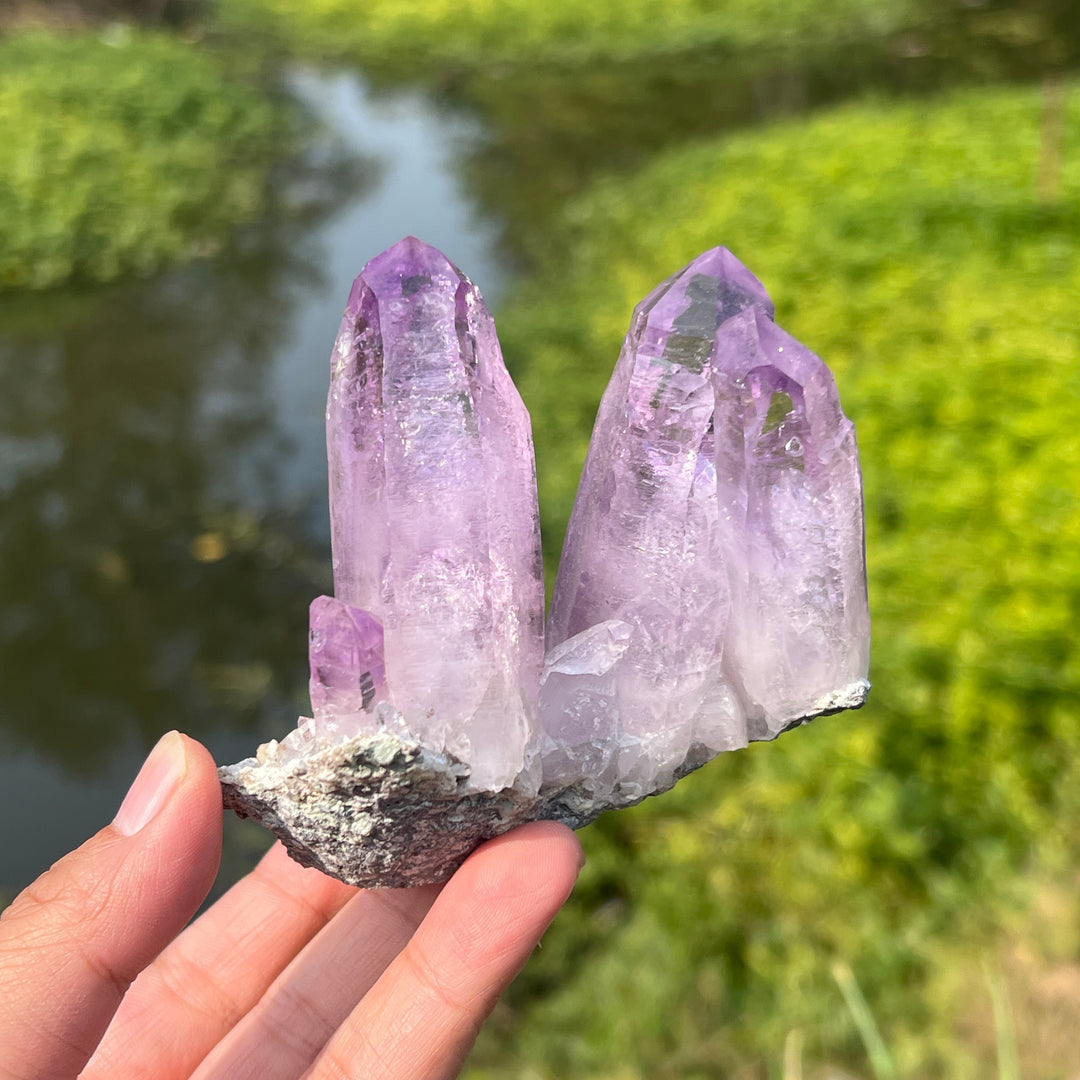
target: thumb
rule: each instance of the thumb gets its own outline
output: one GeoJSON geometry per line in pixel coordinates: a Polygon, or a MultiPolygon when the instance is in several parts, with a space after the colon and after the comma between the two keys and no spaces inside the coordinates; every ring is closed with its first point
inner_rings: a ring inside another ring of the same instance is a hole
{"type": "Polygon", "coordinates": [[[0,1078],[51,1080],[76,1077],[92,1054],[132,980],[184,926],[204,898],[216,874],[221,844],[221,797],[214,763],[204,746],[173,731],[162,738],[147,759],[113,822],[55,865],[17,897],[0,918],[0,1078]]]}

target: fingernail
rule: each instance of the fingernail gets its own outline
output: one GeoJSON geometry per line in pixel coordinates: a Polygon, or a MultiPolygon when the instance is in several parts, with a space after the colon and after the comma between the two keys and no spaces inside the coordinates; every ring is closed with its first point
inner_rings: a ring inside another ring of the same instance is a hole
{"type": "Polygon", "coordinates": [[[162,737],[151,752],[127,794],[113,822],[113,826],[124,836],[132,836],[146,826],[164,806],[178,785],[186,769],[186,759],[183,741],[178,731],[171,731],[162,737]]]}

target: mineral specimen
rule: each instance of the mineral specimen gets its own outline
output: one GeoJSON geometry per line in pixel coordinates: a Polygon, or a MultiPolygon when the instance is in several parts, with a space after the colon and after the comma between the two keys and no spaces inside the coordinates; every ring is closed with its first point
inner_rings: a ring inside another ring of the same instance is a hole
{"type": "Polygon", "coordinates": [[[766,290],[725,248],[708,250],[640,303],[598,416],[566,540],[543,648],[542,587],[535,480],[529,419],[503,365],[493,323],[475,287],[438,251],[410,237],[371,261],[354,283],[333,355],[327,422],[335,593],[311,604],[312,719],[242,763],[221,769],[226,804],[271,826],[299,860],[359,885],[401,886],[445,879],[476,844],[527,819],[556,818],[574,826],[663,790],[719,752],[770,738],[815,716],[861,705],[866,695],[869,631],[864,568],[861,487],[853,427],[842,413],[832,377],[821,360],[775,325],[766,290]]]}
{"type": "Polygon", "coordinates": [[[541,709],[551,751],[545,760],[544,783],[573,784],[603,763],[602,783],[636,798],[670,786],[685,764],[776,735],[816,714],[861,704],[867,689],[869,627],[864,570],[861,486],[853,426],[841,412],[834,382],[822,361],[772,323],[773,308],[761,284],[724,248],[705,252],[639,303],[611,383],[603,397],[565,542],[547,628],[549,661],[541,691],[541,709]]]}

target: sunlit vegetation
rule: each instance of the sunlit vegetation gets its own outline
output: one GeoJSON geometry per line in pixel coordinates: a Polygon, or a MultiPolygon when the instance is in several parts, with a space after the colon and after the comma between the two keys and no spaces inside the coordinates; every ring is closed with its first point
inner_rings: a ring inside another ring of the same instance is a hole
{"type": "Polygon", "coordinates": [[[96,34],[17,33],[0,42],[0,289],[46,287],[68,282],[111,280],[129,274],[147,274],[162,265],[217,250],[237,225],[257,219],[266,204],[268,169],[288,141],[290,120],[281,106],[253,87],[233,80],[213,55],[172,36],[113,27],[96,34]]]}
{"type": "Polygon", "coordinates": [[[505,62],[572,62],[677,54],[705,47],[722,46],[731,50],[801,48],[879,37],[918,20],[920,0],[765,0],[741,4],[730,0],[597,0],[584,3],[566,0],[540,4],[524,0],[370,0],[362,5],[349,0],[314,0],[301,6],[286,0],[218,0],[222,20],[279,37],[291,47],[319,55],[345,55],[379,63],[422,56],[429,62],[469,65],[505,62]]]}
{"type": "Polygon", "coordinates": [[[551,0],[544,4],[515,0],[317,0],[299,4],[286,0],[216,0],[213,10],[221,25],[315,58],[342,57],[363,62],[367,68],[421,81],[432,76],[454,78],[482,68],[499,79],[512,67],[573,66],[667,58],[676,67],[696,53],[765,67],[779,60],[797,66],[828,55],[841,67],[857,58],[843,54],[851,49],[924,60],[933,65],[957,63],[986,75],[1015,67],[1018,57],[1029,71],[1076,62],[1080,37],[1080,14],[1071,0],[679,0],[551,0]]]}
{"type": "MultiPolygon", "coordinates": [[[[1077,859],[1080,661],[1075,629],[1080,610],[1080,434],[1080,334],[1075,311],[1080,282],[1080,93],[1070,92],[1060,203],[1044,205],[1037,192],[1041,98],[1036,90],[961,93],[932,105],[867,104],[668,152],[630,180],[611,178],[569,206],[535,257],[541,269],[501,318],[499,327],[535,422],[549,564],[554,563],[598,399],[636,299],[707,245],[729,245],[768,284],[782,324],[830,361],[860,437],[866,482],[870,584],[875,639],[871,702],[862,713],[830,719],[712,764],[659,801],[604,820],[587,834],[588,864],[580,892],[512,999],[520,1013],[484,1045],[498,1076],[676,1077],[777,1076],[785,1039],[797,1032],[806,1063],[842,1063],[871,1075],[863,1044],[830,969],[838,958],[855,974],[901,1076],[991,1076],[994,1050],[971,1039],[972,1025],[993,1028],[987,979],[968,951],[986,947],[1009,904],[1026,899],[1027,876],[1077,859]]],[[[1021,1044],[1029,1076],[1057,1076],[1038,1044],[1021,1044]]]]}

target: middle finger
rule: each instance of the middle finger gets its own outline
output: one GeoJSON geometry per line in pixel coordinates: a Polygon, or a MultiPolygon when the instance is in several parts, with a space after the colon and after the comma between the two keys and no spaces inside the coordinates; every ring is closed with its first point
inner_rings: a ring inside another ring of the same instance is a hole
{"type": "Polygon", "coordinates": [[[439,893],[441,885],[418,888],[362,892],[355,896],[288,966],[253,1009],[245,1015],[196,1072],[192,1080],[290,1080],[301,1075],[398,953],[404,948],[439,893]]]}

